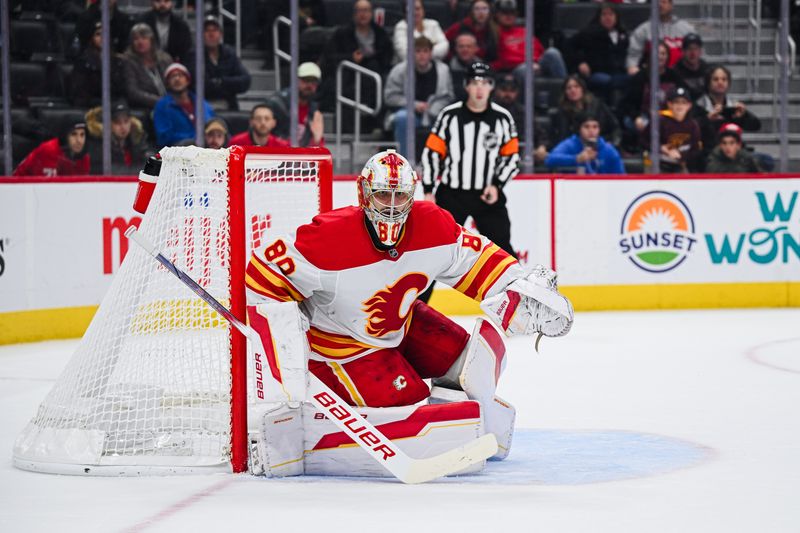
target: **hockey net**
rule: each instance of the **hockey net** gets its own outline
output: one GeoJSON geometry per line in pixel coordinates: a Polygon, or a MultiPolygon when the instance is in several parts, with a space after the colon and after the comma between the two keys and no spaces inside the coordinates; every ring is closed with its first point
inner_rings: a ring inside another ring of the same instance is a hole
{"type": "MultiPolygon", "coordinates": [[[[195,295],[137,246],[131,246],[119,271],[70,362],[14,445],[14,464],[21,468],[48,472],[105,475],[187,473],[213,470],[242,471],[247,467],[246,387],[244,378],[246,355],[245,341],[195,295]]],[[[163,166],[140,229],[163,253],[239,317],[244,320],[244,268],[250,252],[275,235],[286,233],[331,207],[331,158],[325,149],[285,149],[235,148],[219,150],[186,147],[162,149],[163,166]]]]}

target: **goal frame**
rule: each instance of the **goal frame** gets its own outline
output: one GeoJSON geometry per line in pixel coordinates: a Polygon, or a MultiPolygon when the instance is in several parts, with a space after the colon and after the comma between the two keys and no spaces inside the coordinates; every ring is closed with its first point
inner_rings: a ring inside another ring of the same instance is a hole
{"type": "MultiPolygon", "coordinates": [[[[305,159],[318,161],[319,169],[318,179],[319,183],[318,192],[319,212],[323,213],[332,209],[332,173],[333,169],[332,156],[327,149],[318,147],[296,148],[277,148],[232,146],[230,150],[228,165],[230,234],[230,248],[242,252],[230,255],[231,297],[231,312],[239,321],[246,322],[246,312],[245,271],[248,259],[245,252],[247,248],[246,233],[245,158],[249,155],[276,156],[291,155],[292,159],[305,159]]],[[[247,348],[245,336],[234,328],[230,328],[231,359],[231,465],[234,473],[247,472],[249,453],[247,419],[247,348]]]]}

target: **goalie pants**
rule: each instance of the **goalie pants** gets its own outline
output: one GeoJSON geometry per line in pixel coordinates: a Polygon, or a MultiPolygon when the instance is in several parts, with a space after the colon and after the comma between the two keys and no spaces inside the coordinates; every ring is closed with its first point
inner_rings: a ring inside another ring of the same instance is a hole
{"type": "Polygon", "coordinates": [[[460,356],[469,339],[469,334],[455,322],[420,301],[416,301],[413,306],[408,333],[398,347],[377,350],[347,363],[326,362],[314,360],[309,361],[309,370],[352,406],[385,407],[412,405],[427,398],[431,392],[423,379],[443,376],[460,356]]]}

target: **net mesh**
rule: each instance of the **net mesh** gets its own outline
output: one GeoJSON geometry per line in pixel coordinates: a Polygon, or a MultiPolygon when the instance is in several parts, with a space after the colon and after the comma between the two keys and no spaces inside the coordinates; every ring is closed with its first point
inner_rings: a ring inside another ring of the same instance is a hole
{"type": "MultiPolygon", "coordinates": [[[[48,469],[40,463],[177,467],[226,466],[230,460],[231,349],[228,323],[142,250],[133,245],[76,352],[15,445],[15,460],[38,464],[37,469],[48,469]]],[[[318,160],[250,154],[245,157],[246,250],[232,250],[229,229],[228,151],[187,147],[162,149],[163,164],[157,185],[140,230],[159,250],[227,307],[231,300],[230,254],[247,254],[279,234],[290,232],[319,212],[318,160]]]]}

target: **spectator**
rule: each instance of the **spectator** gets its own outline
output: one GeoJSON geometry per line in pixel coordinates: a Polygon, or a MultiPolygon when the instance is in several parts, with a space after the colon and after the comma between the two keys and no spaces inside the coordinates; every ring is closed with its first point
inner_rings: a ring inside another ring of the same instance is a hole
{"type": "MultiPolygon", "coordinates": [[[[498,0],[495,5],[496,12],[495,17],[497,24],[497,58],[490,63],[494,69],[501,72],[513,71],[520,81],[524,80],[525,74],[524,65],[526,52],[525,41],[525,27],[517,23],[517,9],[516,0],[498,0]]],[[[552,47],[545,50],[540,41],[534,35],[533,40],[533,50],[534,72],[543,77],[564,79],[567,74],[566,66],[559,50],[552,47]]]]}
{"type": "Polygon", "coordinates": [[[736,124],[744,131],[759,131],[761,124],[759,118],[749,111],[743,102],[733,101],[728,97],[728,93],[732,79],[730,71],[725,66],[716,66],[709,71],[706,80],[706,94],[696,101],[695,117],[700,127],[704,150],[706,157],[716,145],[717,134],[723,124],[728,123],[736,124]]]}
{"type": "MultiPolygon", "coordinates": [[[[660,150],[660,171],[665,172],[698,172],[702,170],[702,145],[699,126],[691,116],[692,101],[688,89],[681,87],[675,87],[668,93],[667,104],[668,109],[660,112],[659,130],[660,150]]],[[[650,137],[648,128],[642,134],[643,145],[649,146],[650,137]]]]}
{"type": "Polygon", "coordinates": [[[373,21],[373,8],[370,0],[356,0],[353,7],[353,18],[351,23],[337,28],[329,42],[326,58],[325,65],[334,70],[326,75],[334,73],[337,66],[343,60],[349,60],[363,67],[385,76],[390,69],[393,55],[393,46],[390,38],[384,29],[373,21]]]}
{"type": "MultiPolygon", "coordinates": [[[[432,51],[433,58],[436,60],[444,61],[448,55],[450,44],[437,20],[425,18],[425,12],[422,0],[415,0],[414,5],[414,17],[415,21],[414,34],[414,38],[425,36],[430,40],[433,46],[432,51]]],[[[407,24],[405,18],[397,22],[394,29],[394,39],[393,37],[395,56],[397,62],[405,61],[407,53],[407,24]]],[[[402,4],[405,17],[406,6],[405,2],[402,4]]]]}
{"type": "Polygon", "coordinates": [[[206,148],[217,149],[225,147],[228,143],[229,137],[229,131],[226,122],[220,117],[214,117],[207,122],[204,129],[204,139],[206,148]]]}
{"type": "Polygon", "coordinates": [[[453,84],[455,99],[461,101],[465,99],[467,95],[465,88],[465,75],[471,65],[480,59],[477,53],[479,49],[475,35],[467,30],[455,37],[455,52],[449,63],[453,84]]]}
{"type": "MultiPolygon", "coordinates": [[[[313,146],[324,146],[324,119],[318,103],[315,99],[321,78],[321,70],[315,63],[308,62],[298,65],[298,146],[302,147],[313,146]]],[[[275,117],[277,123],[274,131],[276,136],[288,139],[290,132],[290,98],[289,87],[270,97],[267,103],[275,117]]]]}
{"type": "Polygon", "coordinates": [[[133,26],[130,35],[130,44],[123,57],[123,78],[128,101],[132,106],[152,110],[158,100],[166,94],[166,90],[163,75],[164,71],[173,61],[169,54],[158,49],[155,42],[155,37],[151,27],[144,23],[138,23],[133,26]]]}
{"type": "Polygon", "coordinates": [[[90,170],[90,158],[86,149],[86,126],[84,122],[69,124],[57,138],[50,139],[41,144],[28,155],[13,172],[13,176],[49,176],[88,175],[90,170]]]}
{"type": "Polygon", "coordinates": [[[290,143],[286,140],[273,135],[272,133],[276,126],[276,120],[272,109],[266,104],[258,104],[251,109],[249,124],[249,129],[232,137],[230,141],[230,145],[251,146],[276,147],[289,147],[290,143]]]}
{"type": "MultiPolygon", "coordinates": [[[[78,55],[90,44],[97,23],[101,22],[101,2],[97,0],[91,0],[85,11],[78,16],[75,27],[75,34],[71,47],[72,58],[78,55]]],[[[111,50],[116,53],[123,53],[128,45],[129,31],[132,24],[132,17],[120,9],[116,0],[109,0],[110,20],[110,36],[112,45],[111,50]]]]}
{"type": "MultiPolygon", "coordinates": [[[[516,77],[511,72],[498,75],[493,94],[493,101],[502,106],[510,113],[518,130],[518,137],[521,143],[525,141],[525,109],[519,100],[520,86],[516,77]]],[[[536,146],[534,153],[534,161],[538,163],[543,163],[548,154],[547,150],[548,140],[547,134],[538,125],[534,124],[534,135],[536,146]]]]}
{"type": "Polygon", "coordinates": [[[472,0],[470,5],[469,14],[462,20],[452,25],[444,32],[449,42],[453,43],[456,37],[463,32],[467,31],[475,35],[478,46],[477,56],[487,62],[495,61],[497,54],[497,28],[491,14],[491,5],[489,0],[472,0]]]}
{"type": "Polygon", "coordinates": [[[621,23],[615,7],[610,3],[603,3],[599,7],[593,19],[588,25],[572,38],[568,45],[579,74],[588,81],[588,88],[614,107],[616,103],[615,92],[624,92],[630,77],[625,66],[629,42],[628,32],[621,23]]]}
{"type": "Polygon", "coordinates": [[[703,96],[705,92],[705,81],[710,67],[706,61],[702,59],[703,49],[703,43],[701,38],[698,34],[690,33],[685,36],[683,40],[683,55],[673,68],[681,78],[684,86],[688,89],[693,101],[703,96]]]}
{"type": "MultiPolygon", "coordinates": [[[[432,58],[433,43],[426,37],[422,36],[415,38],[415,84],[414,103],[415,115],[413,123],[415,128],[424,128],[428,130],[438,115],[453,99],[452,79],[448,67],[442,62],[432,58]]],[[[387,116],[385,129],[393,128],[395,140],[398,144],[400,154],[408,158],[408,147],[406,143],[406,132],[409,121],[406,112],[407,95],[405,89],[407,63],[403,61],[392,69],[387,79],[384,91],[384,102],[390,112],[387,116]]],[[[424,136],[420,136],[420,140],[424,143],[424,136]]],[[[419,149],[414,153],[420,153],[419,149]]]]}
{"type": "Polygon", "coordinates": [[[177,62],[187,62],[191,60],[190,53],[192,46],[192,35],[187,22],[173,12],[173,0],[151,0],[151,10],[147,11],[141,16],[140,21],[149,25],[155,34],[158,48],[167,53],[177,62]]]}
{"type": "MultiPolygon", "coordinates": [[[[140,119],[130,116],[130,111],[127,104],[121,100],[112,104],[111,123],[111,174],[116,175],[136,175],[143,166],[149,154],[150,148],[147,141],[147,136],[140,119]]],[[[90,168],[92,174],[103,174],[103,153],[102,138],[103,134],[102,107],[96,107],[86,112],[87,138],[88,151],[90,158],[90,168]]]]}
{"type": "Polygon", "coordinates": [[[237,94],[246,92],[250,88],[251,76],[237,56],[234,48],[222,43],[222,30],[218,20],[215,16],[211,15],[204,19],[203,39],[205,48],[205,98],[216,109],[239,110],[237,94]]]}
{"type": "MultiPolygon", "coordinates": [[[[628,132],[633,132],[633,136],[638,140],[632,143],[637,146],[640,134],[649,126],[650,116],[650,77],[649,68],[644,68],[636,73],[630,80],[627,93],[620,105],[620,110],[623,117],[623,125],[628,132]]],[[[674,88],[683,84],[680,76],[672,69],[667,67],[669,50],[664,43],[659,43],[658,50],[659,87],[657,90],[659,109],[663,109],[666,104],[666,95],[674,88]]]]}
{"type": "MultiPolygon", "coordinates": [[[[693,26],[688,22],[673,16],[673,0],[658,0],[658,5],[660,19],[659,26],[659,38],[666,44],[668,51],[668,66],[671,67],[680,59],[682,47],[682,40],[687,34],[696,32],[693,26]]],[[[639,72],[641,64],[647,60],[651,38],[651,22],[647,20],[639,25],[631,36],[626,63],[628,73],[632,76],[639,72]]]]}
{"type": "MultiPolygon", "coordinates": [[[[101,22],[96,22],[95,30],[88,45],[76,59],[71,76],[71,95],[72,103],[78,107],[88,107],[100,104],[102,93],[102,72],[101,57],[102,43],[101,22]]],[[[123,74],[123,59],[117,54],[112,53],[110,60],[111,71],[110,76],[111,84],[110,88],[112,98],[120,97],[124,89],[123,74]]]]}
{"type": "Polygon", "coordinates": [[[577,133],[562,141],[550,152],[545,161],[545,165],[551,169],[564,167],[573,168],[580,174],[625,174],[625,169],[621,157],[617,150],[600,135],[600,122],[598,118],[590,113],[582,112],[577,119],[579,125],[577,133]]]}
{"type": "MultiPolygon", "coordinates": [[[[185,66],[179,63],[173,63],[166,68],[165,75],[168,93],[157,102],[153,114],[153,120],[156,133],[156,139],[159,147],[173,145],[195,138],[195,96],[189,89],[191,78],[189,71],[185,66]]],[[[213,108],[204,100],[203,107],[206,121],[214,116],[213,108]]]]}
{"type": "Polygon", "coordinates": [[[756,159],[743,148],[742,137],[742,128],[733,123],[727,123],[721,127],[718,137],[718,144],[711,152],[707,160],[706,171],[710,173],[757,173],[761,171],[756,159]]]}
{"type": "Polygon", "coordinates": [[[579,120],[583,114],[589,114],[597,119],[600,125],[600,134],[611,143],[616,142],[619,136],[617,119],[602,100],[597,98],[587,89],[585,81],[579,75],[570,75],[564,82],[558,108],[550,112],[550,139],[552,143],[558,143],[579,131],[579,120]]]}
{"type": "MultiPolygon", "coordinates": [[[[325,75],[323,80],[322,97],[324,109],[332,110],[335,106],[335,90],[336,70],[341,62],[345,60],[351,61],[362,67],[376,72],[384,79],[391,67],[394,51],[391,39],[385,30],[373,21],[373,8],[369,0],[356,0],[353,6],[353,18],[351,23],[336,28],[329,41],[322,59],[323,71],[325,75]]],[[[374,102],[376,88],[370,80],[366,80],[362,87],[362,101],[367,104],[374,102]]],[[[347,97],[354,98],[354,75],[349,70],[343,77],[343,83],[347,97]]],[[[367,119],[367,123],[371,126],[373,121],[367,119]]],[[[348,123],[348,129],[352,126],[348,123]]],[[[279,126],[281,122],[278,118],[279,126]]]]}

